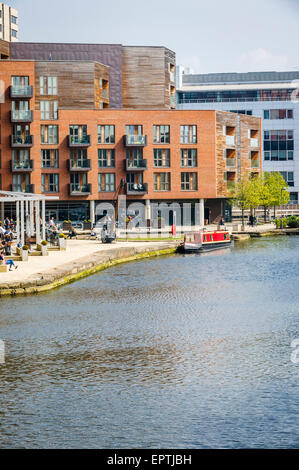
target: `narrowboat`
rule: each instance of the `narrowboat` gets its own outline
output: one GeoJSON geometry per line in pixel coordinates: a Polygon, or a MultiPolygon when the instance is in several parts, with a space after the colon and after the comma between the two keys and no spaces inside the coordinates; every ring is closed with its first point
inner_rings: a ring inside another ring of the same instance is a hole
{"type": "Polygon", "coordinates": [[[183,253],[194,252],[203,252],[215,250],[220,249],[226,247],[230,247],[232,244],[232,237],[228,231],[207,231],[204,230],[196,232],[189,232],[185,234],[183,243],[179,246],[179,252],[185,252],[183,253]]]}

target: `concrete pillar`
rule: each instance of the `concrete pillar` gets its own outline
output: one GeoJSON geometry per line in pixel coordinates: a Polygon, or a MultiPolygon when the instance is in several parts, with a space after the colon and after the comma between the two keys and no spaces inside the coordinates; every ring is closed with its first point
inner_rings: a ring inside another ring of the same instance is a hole
{"type": "Polygon", "coordinates": [[[21,242],[22,246],[24,245],[25,241],[25,232],[24,215],[24,202],[26,202],[22,200],[20,201],[21,211],[21,242]]]}
{"type": "Polygon", "coordinates": [[[151,227],[151,202],[148,198],[145,202],[145,211],[146,225],[147,227],[151,227]]]}
{"type": "Polygon", "coordinates": [[[36,241],[39,245],[41,241],[40,224],[40,201],[36,201],[35,203],[35,207],[36,223],[36,241]]]}
{"type": "Polygon", "coordinates": [[[46,238],[46,224],[45,207],[45,200],[42,200],[42,237],[44,241],[46,238]]]}
{"type": "Polygon", "coordinates": [[[1,203],[1,221],[4,222],[5,216],[5,204],[3,200],[1,203]]]}
{"type": "Polygon", "coordinates": [[[30,226],[30,231],[32,237],[34,234],[34,201],[30,201],[29,204],[29,208],[30,226]]]}
{"type": "Polygon", "coordinates": [[[201,227],[204,227],[205,223],[204,218],[205,207],[204,206],[204,199],[200,199],[199,204],[199,223],[201,227]]]}
{"type": "Polygon", "coordinates": [[[92,226],[96,225],[95,224],[95,202],[96,201],[92,200],[90,202],[90,218],[92,226]]]}
{"type": "Polygon", "coordinates": [[[17,243],[21,242],[20,241],[20,203],[18,200],[16,203],[16,227],[17,243]]]}

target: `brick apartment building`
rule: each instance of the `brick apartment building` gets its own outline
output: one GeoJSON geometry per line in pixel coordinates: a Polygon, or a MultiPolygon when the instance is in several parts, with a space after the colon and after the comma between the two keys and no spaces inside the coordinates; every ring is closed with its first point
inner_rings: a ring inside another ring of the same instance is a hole
{"type": "Polygon", "coordinates": [[[125,180],[125,191],[128,203],[133,201],[179,203],[188,202],[192,205],[201,201],[201,207],[205,206],[205,219],[214,222],[222,215],[229,217],[229,206],[226,201],[240,176],[247,174],[258,174],[261,168],[261,119],[250,116],[216,111],[195,111],[175,110],[175,54],[165,48],[86,45],[7,43],[0,41],[0,73],[4,94],[1,106],[1,190],[42,193],[59,196],[59,201],[47,203],[47,215],[60,220],[73,220],[94,219],[96,205],[102,201],[113,201],[121,180],[125,180]]]}

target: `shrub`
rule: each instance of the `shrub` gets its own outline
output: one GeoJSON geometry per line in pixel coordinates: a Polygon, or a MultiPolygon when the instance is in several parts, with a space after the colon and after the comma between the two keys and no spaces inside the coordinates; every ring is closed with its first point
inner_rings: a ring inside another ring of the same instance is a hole
{"type": "Polygon", "coordinates": [[[298,228],[299,226],[299,218],[298,218],[295,216],[291,216],[287,218],[287,226],[291,228],[298,228]]]}
{"type": "Polygon", "coordinates": [[[65,234],[61,233],[59,234],[59,238],[63,239],[67,239],[67,236],[65,234]]]}
{"type": "Polygon", "coordinates": [[[48,245],[48,242],[45,240],[44,239],[41,243],[41,245],[46,246],[48,245]]]}
{"type": "Polygon", "coordinates": [[[29,250],[29,246],[27,245],[23,245],[22,249],[25,251],[28,251],[29,250]]]}
{"type": "Polygon", "coordinates": [[[282,224],[283,228],[286,228],[287,226],[287,219],[285,218],[281,219],[276,219],[275,218],[274,222],[276,226],[276,228],[281,228],[281,220],[282,220],[283,224],[283,226],[282,224]]]}

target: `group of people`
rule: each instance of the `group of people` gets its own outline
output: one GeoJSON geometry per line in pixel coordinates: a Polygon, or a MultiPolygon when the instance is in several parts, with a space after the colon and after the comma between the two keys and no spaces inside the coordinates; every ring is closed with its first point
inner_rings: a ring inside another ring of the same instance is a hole
{"type": "Polygon", "coordinates": [[[7,256],[11,256],[11,249],[13,242],[13,232],[15,225],[13,220],[6,217],[4,221],[4,227],[0,226],[0,263],[5,264],[9,266],[9,270],[12,271],[13,268],[17,269],[17,267],[12,259],[6,259],[7,256]]]}

